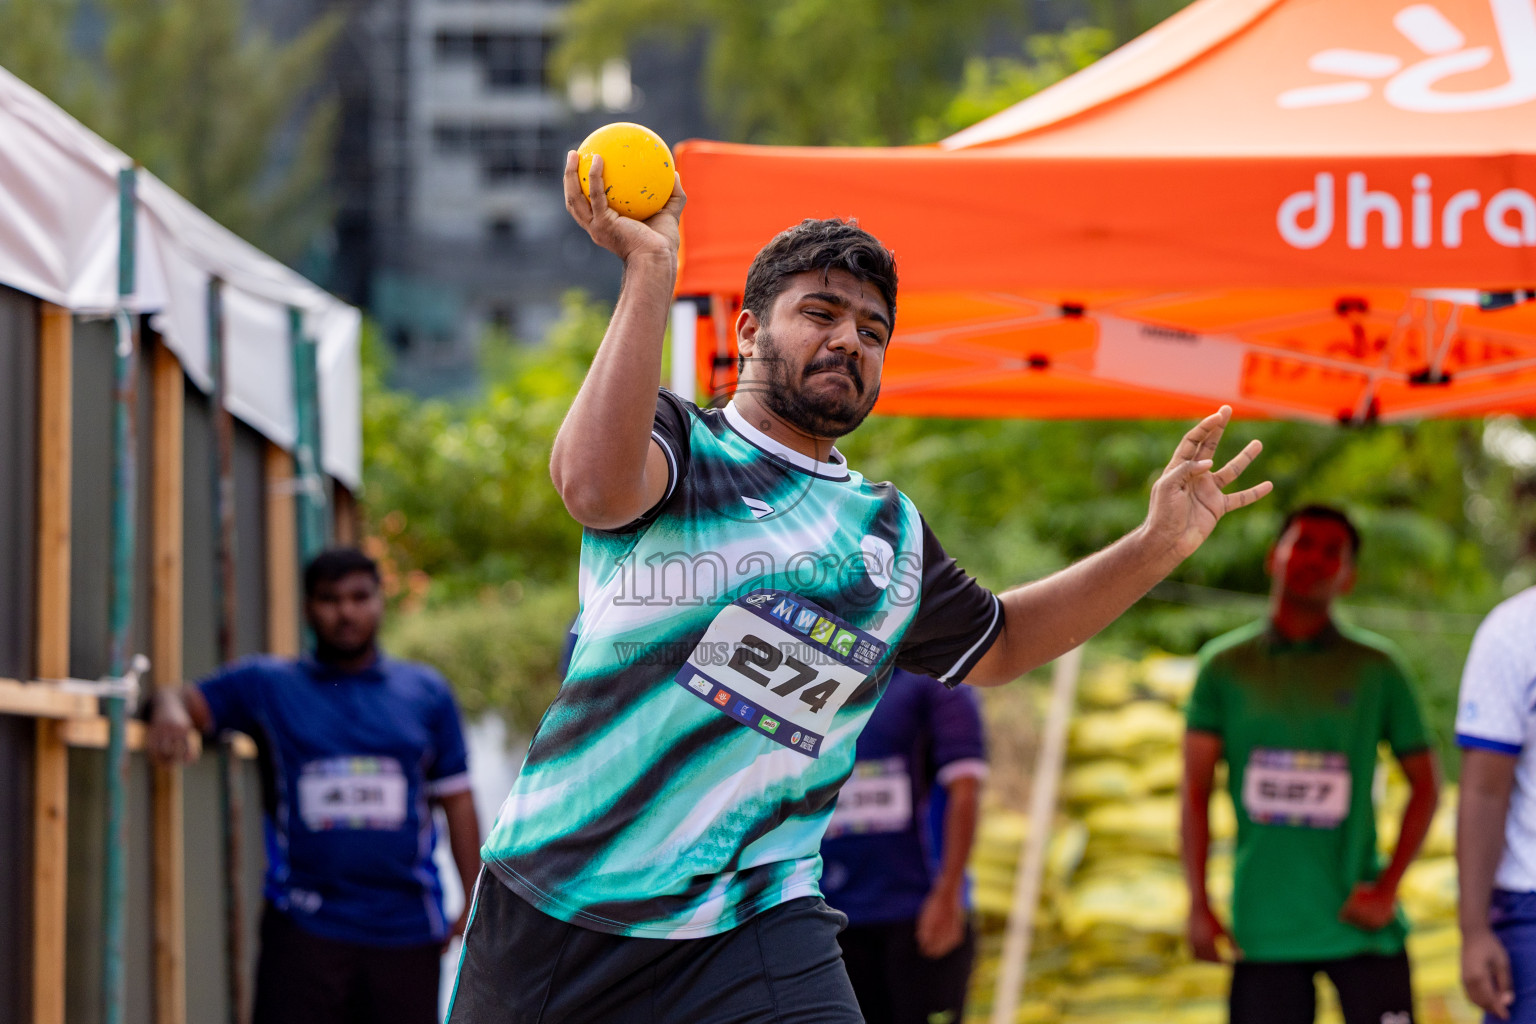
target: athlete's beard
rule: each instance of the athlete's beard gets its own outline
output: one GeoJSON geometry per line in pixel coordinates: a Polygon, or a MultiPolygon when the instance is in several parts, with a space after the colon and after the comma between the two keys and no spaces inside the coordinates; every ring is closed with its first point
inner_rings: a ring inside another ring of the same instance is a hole
{"type": "Polygon", "coordinates": [[[808,364],[796,380],[792,380],[788,363],[781,355],[770,332],[760,328],[756,339],[757,355],[754,360],[765,370],[759,378],[758,398],[771,412],[808,435],[823,438],[842,437],[857,428],[869,413],[879,394],[878,384],[866,393],[863,377],[855,361],[846,355],[830,353],[808,364]],[[854,395],[846,398],[833,394],[813,394],[806,392],[805,383],[813,374],[828,369],[841,369],[848,374],[854,385],[854,395]]]}

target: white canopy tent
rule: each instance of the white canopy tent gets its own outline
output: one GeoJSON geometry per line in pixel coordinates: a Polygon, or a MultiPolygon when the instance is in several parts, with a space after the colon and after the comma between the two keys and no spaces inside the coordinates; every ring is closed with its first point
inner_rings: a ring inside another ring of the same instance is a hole
{"type": "Polygon", "coordinates": [[[136,197],[136,290],[125,302],[118,297],[119,172],[133,162],[33,89],[0,68],[0,283],[78,313],[107,313],[122,306],[145,315],[199,389],[213,391],[208,362],[207,296],[210,279],[222,280],[229,411],[281,447],[292,449],[299,432],[291,354],[290,309],[299,312],[304,335],[317,343],[322,469],[355,491],[361,482],[359,313],[216,223],[149,173],[139,170],[136,197]]]}

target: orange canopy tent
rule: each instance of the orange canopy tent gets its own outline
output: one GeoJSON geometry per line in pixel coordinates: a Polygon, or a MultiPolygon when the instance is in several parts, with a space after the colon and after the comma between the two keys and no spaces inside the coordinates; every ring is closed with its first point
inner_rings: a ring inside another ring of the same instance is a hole
{"type": "Polygon", "coordinates": [[[1242,415],[1364,422],[1506,411],[1536,415],[1536,302],[1525,301],[1536,286],[1536,0],[1201,0],[1081,73],[932,147],[810,149],[684,142],[676,153],[688,196],[678,297],[674,318],[674,339],[695,338],[696,364],[681,343],[672,382],[689,393],[714,370],[729,374],[734,343],[729,327],[751,257],[773,234],[804,217],[853,216],[896,252],[901,280],[897,325],[878,410],[891,415],[1188,418],[1226,400],[1242,415]]]}

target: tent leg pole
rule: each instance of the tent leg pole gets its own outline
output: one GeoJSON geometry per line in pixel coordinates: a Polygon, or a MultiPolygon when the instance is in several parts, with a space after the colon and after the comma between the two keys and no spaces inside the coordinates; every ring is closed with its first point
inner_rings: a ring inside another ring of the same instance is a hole
{"type": "MultiPolygon", "coordinates": [[[[127,167],[120,172],[119,307],[116,314],[117,328],[113,421],[114,482],[112,505],[112,570],[110,616],[110,675],[122,679],[129,671],[136,549],[135,534],[136,493],[137,317],[125,308],[135,289],[136,168],[127,167]]],[[[106,804],[107,815],[103,923],[104,936],[103,997],[103,1024],[122,1024],[125,999],[124,955],[126,886],[125,845],[126,841],[127,697],[113,694],[102,699],[109,726],[107,755],[106,804]]]]}
{"type": "Polygon", "coordinates": [[[294,451],[295,473],[299,480],[297,515],[300,564],[305,564],[324,548],[328,539],[327,519],[328,515],[324,478],[320,468],[320,447],[318,401],[318,375],[316,346],[304,336],[302,314],[297,308],[289,308],[289,320],[298,429],[294,451]]]}
{"type": "Polygon", "coordinates": [[[671,315],[671,326],[669,388],[686,402],[696,402],[696,359],[697,307],[693,299],[685,297],[674,300],[671,315]]]}
{"type": "Polygon", "coordinates": [[[1012,1024],[1025,983],[1035,918],[1040,899],[1047,847],[1066,753],[1067,731],[1073,707],[1082,656],[1081,645],[1063,654],[1054,665],[1051,704],[1032,779],[1029,817],[1008,920],[991,1018],[992,1024],[1012,1024]]]}

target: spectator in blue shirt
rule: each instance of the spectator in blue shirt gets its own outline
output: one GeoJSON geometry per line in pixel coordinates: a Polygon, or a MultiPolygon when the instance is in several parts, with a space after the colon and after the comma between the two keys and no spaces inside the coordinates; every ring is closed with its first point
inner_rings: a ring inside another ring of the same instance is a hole
{"type": "Polygon", "coordinates": [[[467,895],[479,869],[479,836],[458,709],[446,681],[428,667],[387,659],[375,643],[383,609],[377,565],[356,549],[336,549],[317,556],[304,570],[305,613],[316,639],[314,654],[297,659],[253,657],[227,667],[197,685],[158,693],[152,715],[150,750],[160,761],[189,760],[191,728],[208,735],[231,730],[250,734],[261,752],[267,861],[253,1024],[436,1024],[440,955],[450,936],[462,934],[467,912],[456,922],[445,921],[440,881],[432,857],[437,836],[432,806],[443,807],[454,861],[467,895]]]}
{"type": "Polygon", "coordinates": [[[981,783],[987,772],[984,740],[977,699],[968,686],[951,689],[933,679],[898,669],[857,743],[855,770],[843,787],[822,847],[822,889],[829,904],[849,916],[850,925],[838,937],[861,1011],[869,1024],[959,1024],[975,950],[966,892],[965,866],[975,837],[981,783]]]}

